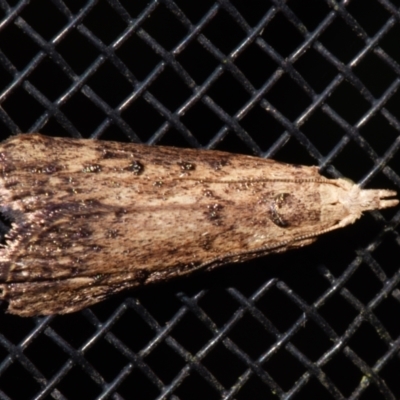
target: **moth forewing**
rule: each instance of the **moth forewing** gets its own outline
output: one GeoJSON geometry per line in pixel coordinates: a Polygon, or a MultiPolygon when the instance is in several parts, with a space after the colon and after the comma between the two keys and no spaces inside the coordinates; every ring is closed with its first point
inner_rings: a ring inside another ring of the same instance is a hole
{"type": "Polygon", "coordinates": [[[9,312],[24,316],[72,312],[97,302],[122,289],[164,280],[202,268],[210,268],[230,262],[237,262],[273,252],[279,252],[311,243],[321,234],[353,222],[366,210],[396,206],[395,192],[383,190],[363,190],[343,179],[331,180],[319,175],[316,167],[295,166],[258,158],[215,151],[204,151],[99,141],[48,137],[36,134],[17,135],[0,144],[0,191],[1,211],[13,221],[5,246],[0,251],[0,278],[1,298],[9,302],[9,312]]]}

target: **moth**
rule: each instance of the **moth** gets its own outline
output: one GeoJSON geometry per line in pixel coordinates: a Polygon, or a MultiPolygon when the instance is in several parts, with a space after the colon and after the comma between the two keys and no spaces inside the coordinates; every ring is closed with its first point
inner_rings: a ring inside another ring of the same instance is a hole
{"type": "Polygon", "coordinates": [[[16,135],[0,144],[0,213],[12,222],[0,251],[0,298],[9,302],[8,312],[23,316],[43,315],[73,312],[96,303],[124,289],[166,280],[200,269],[208,270],[227,263],[236,263],[274,252],[281,252],[310,244],[320,235],[352,223],[365,211],[397,206],[396,192],[389,190],[365,190],[343,179],[328,179],[320,176],[316,167],[290,165],[255,157],[220,152],[118,143],[105,141],[48,137],[37,134],[16,135]]]}

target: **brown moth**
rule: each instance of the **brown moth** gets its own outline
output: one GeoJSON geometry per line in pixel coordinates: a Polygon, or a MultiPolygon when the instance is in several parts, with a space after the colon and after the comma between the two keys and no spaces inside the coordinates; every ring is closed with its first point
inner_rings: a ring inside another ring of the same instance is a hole
{"type": "Polygon", "coordinates": [[[223,264],[242,261],[274,252],[279,252],[313,243],[319,235],[352,223],[366,210],[380,209],[397,205],[396,193],[388,190],[364,190],[344,179],[327,179],[319,175],[316,167],[289,165],[265,159],[221,152],[127,144],[103,141],[53,138],[35,134],[17,135],[0,144],[0,211],[13,222],[0,251],[0,298],[9,301],[9,312],[24,316],[74,312],[95,303],[123,289],[160,281],[199,269],[210,269],[223,264]]]}

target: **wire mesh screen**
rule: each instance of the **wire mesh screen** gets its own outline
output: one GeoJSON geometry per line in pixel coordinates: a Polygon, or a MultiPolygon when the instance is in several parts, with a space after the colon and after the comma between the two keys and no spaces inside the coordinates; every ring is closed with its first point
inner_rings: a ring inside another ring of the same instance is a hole
{"type": "MultiPolygon", "coordinates": [[[[49,135],[216,149],[273,158],[286,162],[318,166],[327,177],[345,176],[367,187],[400,188],[400,107],[400,0],[277,0],[261,1],[227,0],[20,0],[0,0],[0,115],[2,140],[18,132],[39,132],[49,135]]],[[[151,287],[126,292],[80,313],[56,317],[20,318],[0,312],[0,399],[9,399],[292,399],[400,399],[400,238],[397,231],[400,212],[396,209],[369,213],[353,226],[327,235],[308,248],[272,256],[151,287]]]]}

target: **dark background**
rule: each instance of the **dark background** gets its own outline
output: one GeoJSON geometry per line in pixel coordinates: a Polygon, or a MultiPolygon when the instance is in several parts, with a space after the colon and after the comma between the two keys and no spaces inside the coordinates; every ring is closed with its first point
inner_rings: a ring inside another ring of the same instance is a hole
{"type": "MultiPolygon", "coordinates": [[[[0,140],[20,132],[40,132],[48,135],[216,149],[273,158],[286,162],[320,166],[321,173],[328,177],[344,176],[366,187],[400,189],[400,90],[400,0],[385,0],[269,0],[175,0],[58,0],[0,1],[0,140]]],[[[19,318],[0,312],[0,399],[245,399],[400,399],[400,240],[398,232],[399,208],[368,213],[353,226],[327,235],[310,247],[280,255],[275,255],[151,287],[125,293],[79,313],[49,318],[19,318]]]]}

